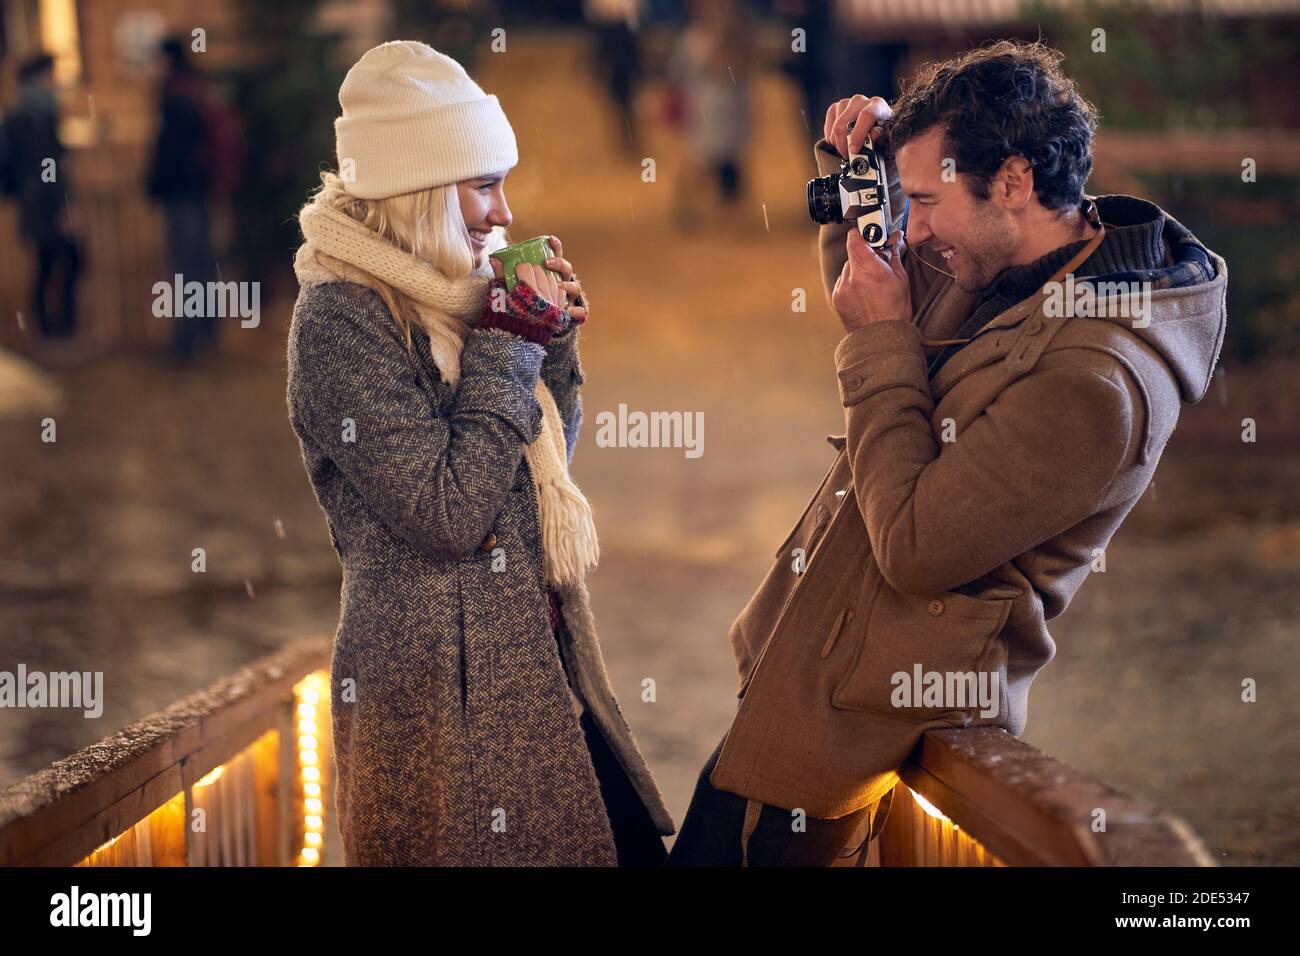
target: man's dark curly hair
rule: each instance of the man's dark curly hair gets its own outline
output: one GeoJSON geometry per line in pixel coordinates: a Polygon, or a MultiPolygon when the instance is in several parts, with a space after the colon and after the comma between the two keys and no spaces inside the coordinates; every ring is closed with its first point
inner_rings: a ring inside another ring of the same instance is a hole
{"type": "Polygon", "coordinates": [[[943,156],[954,158],[956,171],[971,174],[970,190],[977,199],[989,199],[991,179],[1008,157],[1021,155],[1033,165],[1034,190],[1042,206],[1056,210],[1079,204],[1092,165],[1091,144],[1097,121],[1095,108],[1077,92],[1074,82],[1059,68],[1064,54],[1040,43],[1001,41],[943,62],[925,65],[893,105],[893,115],[885,124],[880,143],[886,156],[891,158],[905,143],[942,123],[944,129],[943,156]]]}

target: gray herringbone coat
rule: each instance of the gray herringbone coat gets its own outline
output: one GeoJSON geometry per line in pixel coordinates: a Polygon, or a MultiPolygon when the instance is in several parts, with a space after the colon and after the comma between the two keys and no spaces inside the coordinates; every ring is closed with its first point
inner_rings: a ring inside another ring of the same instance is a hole
{"type": "MultiPolygon", "coordinates": [[[[616,863],[611,830],[550,626],[536,499],[522,446],[540,434],[541,411],[533,392],[539,373],[551,390],[566,426],[570,459],[581,422],[576,328],[543,347],[503,331],[475,330],[464,345],[461,384],[454,390],[441,381],[423,331],[414,330],[414,359],[379,296],[365,286],[333,281],[303,288],[295,307],[288,343],[288,407],[309,476],[343,568],[340,617],[332,663],[332,708],[337,778],[336,804],[348,865],[575,865],[616,863]]],[[[560,629],[574,690],[593,717],[663,835],[674,826],[609,686],[584,586],[561,592],[564,626],[560,629]]]]}

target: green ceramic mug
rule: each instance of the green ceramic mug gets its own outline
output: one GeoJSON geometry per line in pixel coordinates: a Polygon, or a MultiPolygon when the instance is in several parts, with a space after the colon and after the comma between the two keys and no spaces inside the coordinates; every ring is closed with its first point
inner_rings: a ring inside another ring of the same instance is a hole
{"type": "MultiPolygon", "coordinates": [[[[490,257],[502,263],[507,292],[512,292],[518,280],[515,274],[516,267],[521,263],[526,262],[545,268],[545,261],[556,256],[547,236],[540,236],[508,245],[497,251],[490,253],[490,257]]],[[[558,273],[548,269],[551,274],[559,278],[558,273]]]]}

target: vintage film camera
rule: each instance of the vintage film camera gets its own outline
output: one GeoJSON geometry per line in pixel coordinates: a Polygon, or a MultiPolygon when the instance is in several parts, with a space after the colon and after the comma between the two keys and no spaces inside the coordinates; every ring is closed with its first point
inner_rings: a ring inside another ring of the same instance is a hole
{"type": "Polygon", "coordinates": [[[861,146],[861,152],[852,155],[842,163],[840,172],[812,179],[807,183],[807,199],[810,218],[820,224],[840,223],[856,220],[857,228],[868,245],[876,250],[884,249],[889,236],[892,219],[888,193],[886,163],[869,140],[861,146]]]}

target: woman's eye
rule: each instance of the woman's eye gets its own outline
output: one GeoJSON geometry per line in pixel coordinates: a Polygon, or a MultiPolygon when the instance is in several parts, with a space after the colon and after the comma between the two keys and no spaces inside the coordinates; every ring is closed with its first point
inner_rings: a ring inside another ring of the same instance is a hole
{"type": "Polygon", "coordinates": [[[481,184],[481,185],[477,187],[480,192],[487,192],[491,190],[495,184],[491,182],[481,184]]]}

